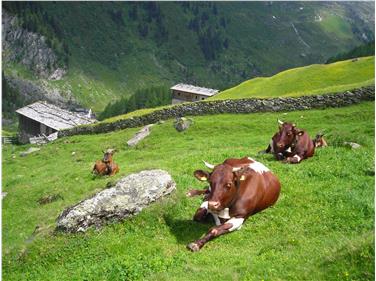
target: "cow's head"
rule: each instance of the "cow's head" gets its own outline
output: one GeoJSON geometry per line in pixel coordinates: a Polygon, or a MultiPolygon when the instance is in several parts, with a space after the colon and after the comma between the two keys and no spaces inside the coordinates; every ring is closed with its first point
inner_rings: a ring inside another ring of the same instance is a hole
{"type": "Polygon", "coordinates": [[[317,147],[325,147],[329,145],[327,143],[323,136],[325,135],[322,133],[318,133],[320,134],[317,134],[314,140],[313,141],[313,142],[316,148],[317,147]]]}
{"type": "Polygon", "coordinates": [[[105,163],[108,163],[112,161],[112,157],[116,150],[114,149],[106,149],[108,150],[102,152],[104,153],[103,160],[101,160],[105,163]]]}
{"type": "Polygon", "coordinates": [[[304,134],[304,131],[297,129],[295,124],[293,123],[281,122],[283,121],[278,120],[280,137],[277,143],[276,144],[279,150],[280,149],[286,149],[292,145],[296,139],[297,136],[300,136],[304,134]]]}
{"type": "Polygon", "coordinates": [[[208,208],[213,212],[219,212],[224,209],[230,207],[230,206],[236,197],[239,186],[241,181],[245,179],[242,168],[234,168],[227,164],[223,164],[215,166],[208,163],[204,162],[206,166],[212,170],[212,172],[209,172],[201,170],[197,170],[194,172],[194,176],[201,181],[208,181],[210,185],[210,192],[207,197],[208,203],[208,208]]]}

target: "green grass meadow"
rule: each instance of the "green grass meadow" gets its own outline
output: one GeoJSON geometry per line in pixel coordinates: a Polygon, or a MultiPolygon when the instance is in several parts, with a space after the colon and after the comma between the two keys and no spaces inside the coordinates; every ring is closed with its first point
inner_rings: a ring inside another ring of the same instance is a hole
{"type": "Polygon", "coordinates": [[[244,82],[239,85],[224,91],[209,99],[215,100],[218,99],[237,99],[255,97],[259,98],[289,96],[313,95],[326,93],[343,91],[374,84],[374,80],[375,74],[374,69],[375,59],[372,55],[371,57],[359,58],[355,61],[352,60],[342,61],[330,64],[316,64],[303,67],[290,69],[279,73],[270,77],[259,77],[244,82]]]}
{"type": "Polygon", "coordinates": [[[126,142],[139,128],[128,129],[105,134],[77,136],[61,139],[41,147],[40,151],[21,158],[19,154],[31,145],[19,146],[4,145],[2,151],[2,190],[8,194],[2,201],[2,280],[230,280],[374,280],[374,106],[374,102],[364,102],[358,105],[333,109],[289,112],[285,113],[229,114],[193,117],[194,123],[187,131],[179,133],[172,127],[172,120],[152,127],[151,134],[134,148],[128,148],[126,142]],[[282,185],[281,195],[275,206],[249,218],[240,230],[210,241],[199,253],[190,253],[185,245],[201,237],[212,225],[193,222],[192,217],[202,198],[186,198],[185,192],[191,188],[204,188],[205,184],[197,181],[193,176],[195,169],[204,169],[203,160],[216,164],[229,157],[250,156],[263,163],[279,177],[282,185]],[[105,188],[106,184],[134,172],[154,168],[164,169],[171,173],[177,185],[177,190],[169,196],[152,204],[137,216],[120,223],[113,223],[98,230],[90,229],[86,234],[66,234],[54,232],[56,218],[64,209],[105,188]],[[258,151],[264,149],[277,128],[277,118],[293,121],[300,127],[307,129],[312,138],[319,131],[325,131],[329,147],[317,150],[315,156],[297,165],[289,165],[278,162],[270,155],[257,155],[258,151]],[[95,160],[102,157],[102,150],[111,147],[118,149],[113,159],[120,165],[120,173],[113,177],[93,178],[90,172],[95,160]],[[39,205],[36,200],[48,194],[59,194],[64,198],[45,205],[39,205]],[[343,145],[344,140],[362,144],[361,148],[353,150],[343,145]]]}

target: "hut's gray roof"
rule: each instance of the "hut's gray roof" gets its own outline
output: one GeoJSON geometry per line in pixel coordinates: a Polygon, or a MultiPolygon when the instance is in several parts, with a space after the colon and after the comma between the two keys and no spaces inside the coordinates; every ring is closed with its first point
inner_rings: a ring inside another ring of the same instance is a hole
{"type": "Polygon", "coordinates": [[[16,110],[17,113],[36,121],[56,130],[68,129],[80,125],[90,124],[96,121],[95,120],[83,117],[79,115],[69,111],[60,108],[54,105],[43,102],[36,102],[16,110]]]}
{"type": "Polygon", "coordinates": [[[200,87],[187,84],[183,84],[181,83],[171,87],[171,90],[175,90],[197,94],[207,96],[212,96],[218,93],[220,91],[213,89],[200,87]]]}

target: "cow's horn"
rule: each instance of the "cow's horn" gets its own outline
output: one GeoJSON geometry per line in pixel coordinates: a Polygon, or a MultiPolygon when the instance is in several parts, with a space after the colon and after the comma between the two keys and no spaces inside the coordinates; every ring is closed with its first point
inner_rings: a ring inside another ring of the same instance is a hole
{"type": "Polygon", "coordinates": [[[281,125],[283,125],[284,122],[278,119],[278,123],[281,125]]]}
{"type": "Polygon", "coordinates": [[[204,163],[206,167],[210,169],[214,169],[215,165],[210,164],[203,160],[204,163]]]}
{"type": "Polygon", "coordinates": [[[242,167],[234,167],[232,170],[232,172],[236,172],[242,169],[240,168],[242,167]]]}

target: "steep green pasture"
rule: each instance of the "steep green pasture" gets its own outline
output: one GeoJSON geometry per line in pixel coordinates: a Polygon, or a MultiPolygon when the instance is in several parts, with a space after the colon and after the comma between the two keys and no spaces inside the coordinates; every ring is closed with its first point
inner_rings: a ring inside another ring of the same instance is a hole
{"type": "Polygon", "coordinates": [[[372,57],[360,58],[356,61],[349,60],[325,65],[318,65],[316,64],[304,67],[291,69],[281,72],[273,76],[256,78],[246,81],[237,86],[224,91],[210,99],[236,99],[254,97],[262,98],[267,97],[295,96],[319,94],[342,91],[373,84],[375,75],[374,69],[375,59],[373,55],[372,57]]]}
{"type": "Polygon", "coordinates": [[[126,148],[126,141],[139,129],[129,129],[106,134],[63,138],[42,147],[40,151],[25,157],[19,157],[19,152],[26,150],[29,146],[3,146],[3,192],[9,193],[2,201],[3,280],[256,280],[374,280],[374,102],[365,102],[358,105],[344,108],[283,113],[269,113],[194,117],[194,125],[183,133],[177,133],[170,121],[152,127],[152,134],[135,148],[126,148]],[[198,182],[192,175],[195,169],[203,169],[202,159],[217,164],[229,157],[241,157],[246,155],[253,157],[266,165],[279,177],[282,184],[282,193],[276,205],[248,219],[241,230],[210,241],[199,253],[192,253],[185,249],[186,244],[200,237],[210,228],[210,224],[201,224],[191,221],[192,215],[201,202],[201,198],[185,198],[185,192],[192,187],[203,188],[205,184],[198,182]],[[62,210],[104,188],[107,184],[133,172],[154,168],[169,170],[177,184],[177,192],[143,210],[138,216],[121,223],[111,224],[99,230],[91,230],[85,234],[70,234],[54,233],[55,220],[62,210]],[[256,152],[266,147],[277,126],[277,118],[294,121],[301,127],[306,128],[311,136],[324,129],[330,147],[318,150],[314,156],[298,165],[287,165],[275,161],[271,155],[258,156],[256,152]],[[113,146],[119,150],[114,159],[122,168],[116,177],[93,178],[90,173],[94,161],[102,156],[100,150],[113,146]],[[48,194],[60,194],[64,199],[40,206],[36,200],[48,194]],[[363,146],[355,151],[343,146],[343,141],[354,141],[363,146]]]}
{"type": "MultiPolygon", "coordinates": [[[[374,84],[374,79],[375,75],[374,70],[374,56],[371,57],[360,58],[356,61],[348,60],[330,64],[316,65],[311,65],[299,68],[295,68],[281,72],[271,77],[264,77],[252,79],[244,82],[235,87],[228,89],[207,100],[237,99],[246,98],[268,98],[288,96],[296,96],[325,94],[329,92],[340,92],[374,84]]],[[[143,109],[106,119],[104,122],[113,122],[119,120],[150,113],[156,110],[173,106],[172,105],[155,108],[149,108],[143,109]]]]}

